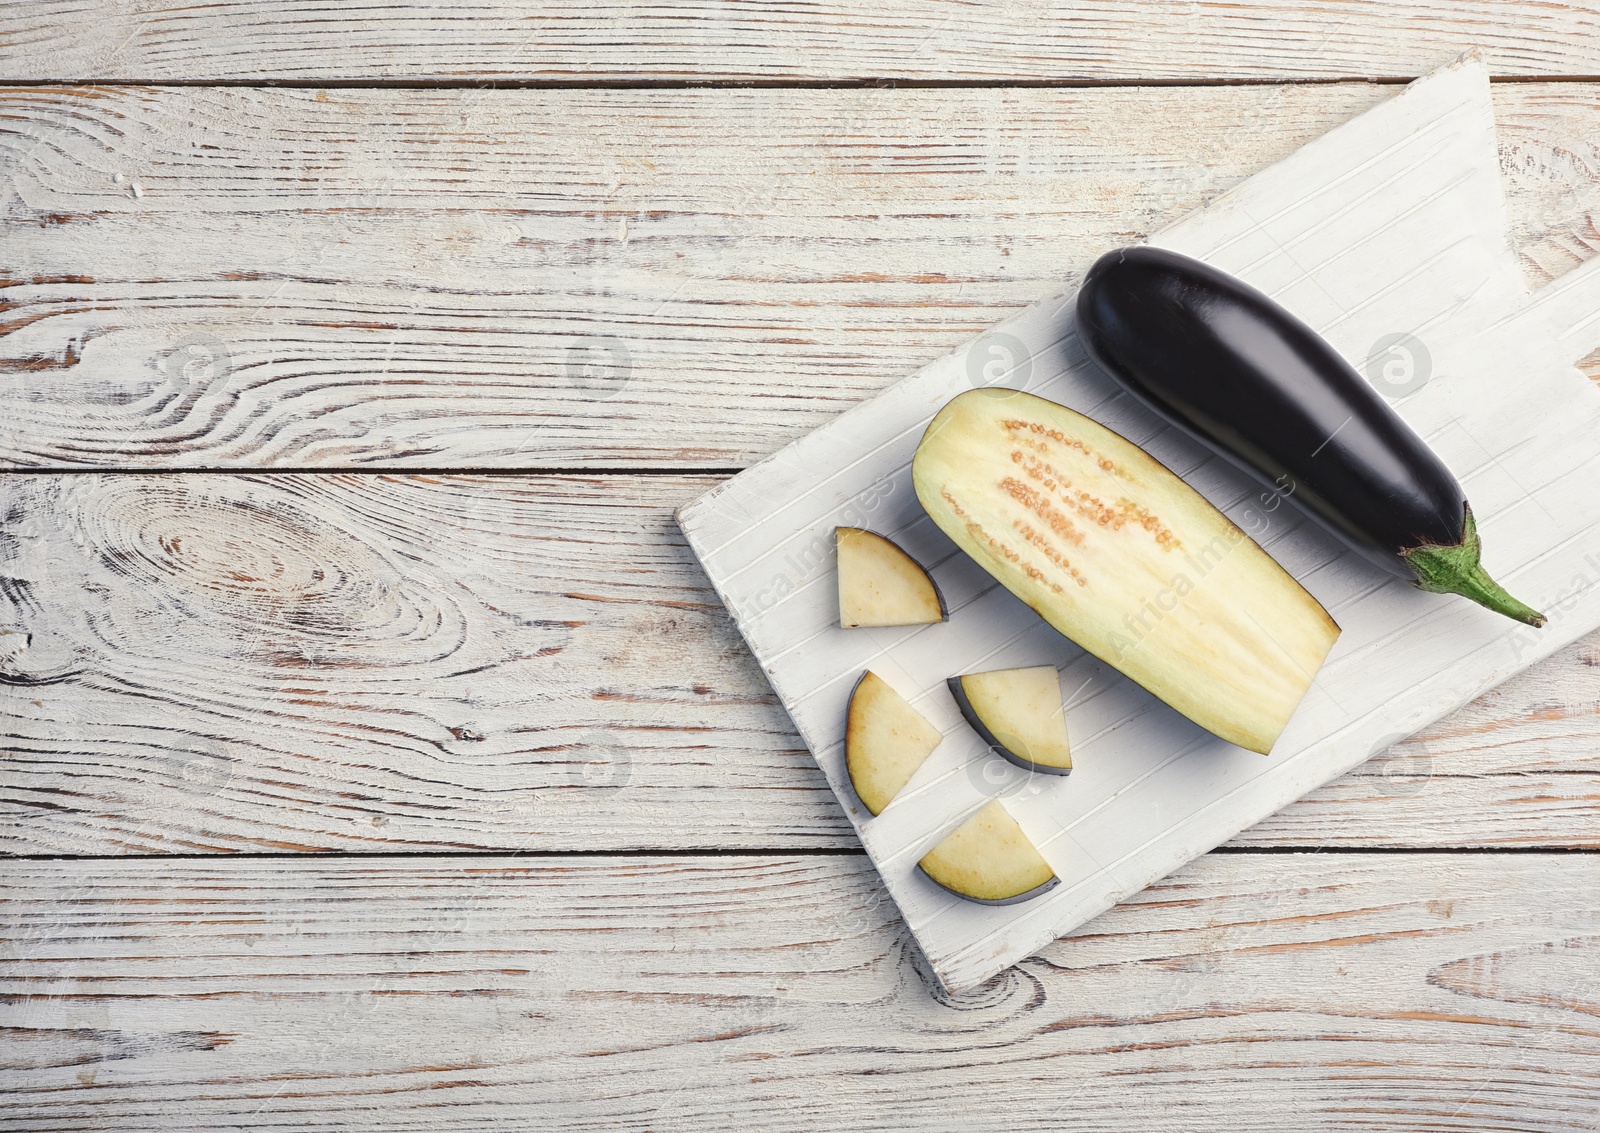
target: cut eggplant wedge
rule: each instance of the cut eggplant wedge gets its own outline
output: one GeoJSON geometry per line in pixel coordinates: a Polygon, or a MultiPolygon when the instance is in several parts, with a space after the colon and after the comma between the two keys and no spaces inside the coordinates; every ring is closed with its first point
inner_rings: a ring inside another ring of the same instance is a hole
{"type": "Polygon", "coordinates": [[[942,740],[942,734],[881,678],[869,670],[859,679],[851,696],[847,717],[846,738],[847,770],[856,794],[874,817],[883,811],[942,740]]]}
{"type": "Polygon", "coordinates": [[[912,462],[915,490],[926,511],[957,545],[1060,632],[1119,670],[1193,721],[1230,742],[1263,754],[1271,750],[1340,631],[1321,605],[1261,548],[1196,491],[1130,441],[1070,409],[1020,391],[984,387],[960,394],[935,415],[912,462]]]}
{"type": "Polygon", "coordinates": [[[1072,767],[1058,672],[1054,666],[1047,665],[985,672],[949,678],[948,685],[967,722],[994,751],[1025,770],[1057,775],[1068,775],[1072,767]]]}
{"type": "Polygon", "coordinates": [[[999,800],[991,800],[930,850],[919,862],[919,868],[937,885],[965,899],[988,905],[1010,905],[1035,898],[1059,884],[1057,876],[999,800]]]}
{"type": "Polygon", "coordinates": [[[836,536],[840,625],[844,628],[905,626],[942,622],[948,617],[942,596],[924,568],[894,542],[878,534],[859,528],[837,527],[836,536]]]}

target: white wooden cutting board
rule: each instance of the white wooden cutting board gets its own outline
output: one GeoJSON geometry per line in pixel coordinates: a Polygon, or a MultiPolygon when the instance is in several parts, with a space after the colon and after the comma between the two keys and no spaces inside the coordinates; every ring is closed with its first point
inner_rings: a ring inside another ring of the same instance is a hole
{"type": "Polygon", "coordinates": [[[1460,478],[1479,518],[1487,570],[1514,593],[1551,616],[1544,630],[1525,628],[1457,597],[1426,594],[1376,571],[1300,515],[1143,409],[1085,359],[1073,325],[1075,282],[679,510],[684,533],[844,806],[938,978],[953,992],[970,988],[1316,787],[1324,784],[1600,624],[1600,394],[1573,365],[1600,342],[1600,258],[1530,296],[1508,239],[1487,70],[1468,56],[1310,144],[1151,240],[1237,273],[1307,320],[1368,376],[1460,478]],[[1271,755],[1264,758],[1211,736],[1058,634],[969,560],[925,517],[910,486],[910,459],[926,423],[951,396],[980,383],[1025,389],[1079,410],[1140,444],[1206,495],[1295,575],[1340,623],[1344,633],[1271,755]],[[943,682],[959,672],[1045,662],[1060,667],[1075,765],[1071,777],[1030,776],[991,754],[962,720],[943,682]],[[915,870],[919,856],[988,797],[1002,797],[1063,882],[1043,898],[1006,908],[977,905],[948,895],[915,870]],[[841,747],[847,695],[870,666],[945,732],[943,742],[884,814],[871,818],[850,790],[841,747]],[[840,523],[887,533],[930,568],[951,605],[947,624],[883,630],[838,629],[832,534],[840,523]]]}

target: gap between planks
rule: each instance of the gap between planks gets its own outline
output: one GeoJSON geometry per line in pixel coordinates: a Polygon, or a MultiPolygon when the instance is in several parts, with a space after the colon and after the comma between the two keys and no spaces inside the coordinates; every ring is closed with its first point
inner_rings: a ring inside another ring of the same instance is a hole
{"type": "MultiPolygon", "coordinates": [[[[1062,90],[1316,86],[1361,83],[1383,86],[1405,86],[1423,76],[1349,75],[1296,78],[1224,78],[1008,79],[990,80],[867,78],[847,80],[759,79],[687,80],[485,80],[311,79],[259,80],[240,79],[148,80],[126,77],[61,80],[51,79],[0,79],[0,89],[177,88],[205,89],[416,90],[438,91],[599,90],[677,91],[714,89],[761,90],[1057,89],[1062,90]]],[[[1591,84],[1600,82],[1600,73],[1557,75],[1491,75],[1493,84],[1591,84]]]]}
{"type": "Polygon", "coordinates": [[[477,476],[505,478],[523,476],[568,476],[590,478],[614,476],[735,476],[747,469],[740,467],[674,467],[658,466],[636,467],[619,466],[609,467],[537,466],[513,468],[497,467],[450,467],[417,468],[403,465],[389,466],[375,464],[341,467],[311,467],[287,468],[247,466],[179,467],[152,469],[133,467],[102,468],[66,467],[30,468],[0,468],[0,474],[68,476],[90,474],[129,475],[215,475],[244,476],[265,474],[306,476],[373,475],[402,475],[408,477],[444,476],[477,476]]]}
{"type": "MultiPolygon", "coordinates": [[[[147,81],[126,77],[61,80],[43,79],[0,79],[0,88],[43,89],[72,89],[117,87],[140,88],[217,88],[415,90],[662,90],[747,89],[853,90],[858,89],[1085,89],[1159,87],[1263,87],[1328,85],[1357,82],[1378,85],[1405,85],[1422,76],[1384,76],[1346,75],[1313,78],[1119,79],[1004,79],[990,80],[865,78],[844,80],[775,79],[661,80],[434,80],[348,79],[330,80],[168,79],[147,81]]],[[[1597,82],[1600,76],[1494,76],[1492,82],[1597,82]]]]}
{"type": "MultiPolygon", "coordinates": [[[[189,861],[202,862],[349,859],[408,862],[419,860],[471,857],[507,862],[577,858],[666,860],[771,857],[866,857],[860,846],[744,848],[493,850],[362,851],[345,849],[326,851],[269,851],[228,853],[68,854],[3,854],[0,859],[11,862],[68,862],[189,861]]],[[[1600,855],[1600,847],[1570,846],[1466,846],[1448,847],[1404,846],[1372,847],[1327,845],[1244,846],[1224,845],[1213,848],[1208,854],[1252,856],[1317,855],[1383,856],[1416,855],[1487,856],[1600,855]]]]}

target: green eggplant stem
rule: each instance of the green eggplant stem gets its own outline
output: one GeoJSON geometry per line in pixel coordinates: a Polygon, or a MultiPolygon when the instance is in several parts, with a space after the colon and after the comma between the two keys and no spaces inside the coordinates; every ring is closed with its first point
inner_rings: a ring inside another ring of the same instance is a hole
{"type": "Polygon", "coordinates": [[[1416,575],[1416,585],[1424,591],[1462,595],[1489,609],[1531,626],[1540,627],[1547,623],[1545,615],[1522,603],[1491,578],[1480,563],[1480,543],[1471,509],[1465,508],[1462,540],[1456,545],[1427,544],[1401,552],[1402,557],[1416,575]]]}

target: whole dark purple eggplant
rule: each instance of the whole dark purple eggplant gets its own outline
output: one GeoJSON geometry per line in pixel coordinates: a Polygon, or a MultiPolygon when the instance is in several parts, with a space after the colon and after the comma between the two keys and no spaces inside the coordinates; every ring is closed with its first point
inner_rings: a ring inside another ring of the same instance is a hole
{"type": "Polygon", "coordinates": [[[1457,593],[1530,626],[1544,625],[1545,617],[1512,596],[1483,570],[1473,514],[1458,481],[1422,440],[1328,343],[1272,299],[1227,273],[1187,256],[1147,245],[1107,252],[1090,268],[1076,301],[1080,335],[1089,354],[1104,370],[1161,414],[1304,508],[1372,562],[1428,591],[1457,593]]]}

